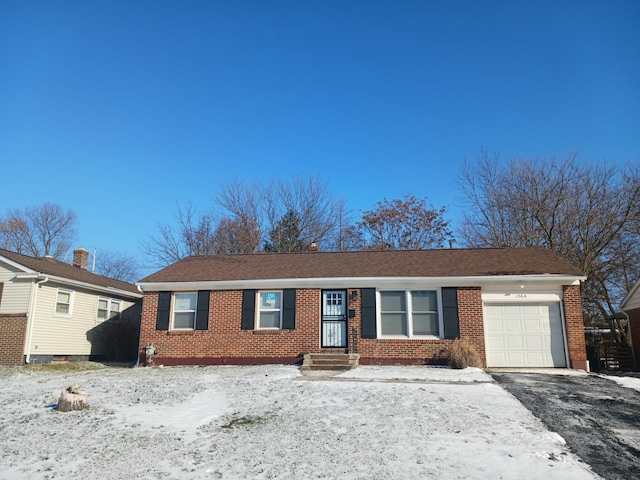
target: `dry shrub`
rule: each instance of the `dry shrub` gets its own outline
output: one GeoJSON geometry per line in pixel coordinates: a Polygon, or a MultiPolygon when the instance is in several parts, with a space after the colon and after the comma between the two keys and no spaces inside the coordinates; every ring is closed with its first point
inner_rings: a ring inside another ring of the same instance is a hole
{"type": "Polygon", "coordinates": [[[482,361],[475,348],[467,339],[459,339],[454,341],[448,349],[446,355],[448,364],[451,368],[460,369],[471,367],[483,368],[482,361]]]}

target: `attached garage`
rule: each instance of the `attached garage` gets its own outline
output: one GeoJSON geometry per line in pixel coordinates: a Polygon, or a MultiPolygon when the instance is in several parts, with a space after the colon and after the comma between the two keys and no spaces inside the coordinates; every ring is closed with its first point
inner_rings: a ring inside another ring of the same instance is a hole
{"type": "MultiPolygon", "coordinates": [[[[484,311],[485,342],[488,367],[529,367],[546,368],[555,367],[562,368],[567,367],[567,357],[565,345],[562,315],[559,301],[550,301],[540,302],[522,301],[500,302],[485,301],[484,311]]],[[[526,299],[527,295],[521,295],[526,299]]]]}

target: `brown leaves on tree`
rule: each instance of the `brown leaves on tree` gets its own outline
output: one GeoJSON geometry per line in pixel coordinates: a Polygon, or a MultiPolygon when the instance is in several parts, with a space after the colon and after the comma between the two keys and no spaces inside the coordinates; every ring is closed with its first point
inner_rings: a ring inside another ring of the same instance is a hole
{"type": "Polygon", "coordinates": [[[412,194],[408,194],[401,199],[379,201],[375,210],[363,212],[362,219],[353,226],[349,232],[351,244],[362,249],[371,250],[409,250],[435,248],[440,248],[451,245],[454,241],[448,222],[444,217],[446,211],[445,207],[437,209],[432,206],[427,205],[426,198],[417,198],[412,194]]]}

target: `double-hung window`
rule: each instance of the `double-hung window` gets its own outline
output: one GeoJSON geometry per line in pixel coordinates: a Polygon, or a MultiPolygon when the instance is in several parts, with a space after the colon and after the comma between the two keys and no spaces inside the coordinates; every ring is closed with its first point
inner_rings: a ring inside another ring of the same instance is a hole
{"type": "Polygon", "coordinates": [[[120,301],[106,298],[99,298],[98,304],[97,317],[99,321],[102,321],[119,316],[121,312],[122,305],[120,301]]]}
{"type": "Polygon", "coordinates": [[[388,291],[380,291],[380,331],[382,336],[403,337],[440,336],[440,322],[438,312],[438,295],[436,290],[390,290],[388,291]]]}
{"type": "Polygon", "coordinates": [[[282,326],[282,291],[259,291],[258,296],[258,312],[257,316],[259,329],[280,329],[282,326]]]}
{"type": "Polygon", "coordinates": [[[72,300],[73,296],[73,291],[60,289],[57,292],[55,311],[55,315],[60,315],[67,316],[71,315],[72,300]]]}
{"type": "Polygon", "coordinates": [[[173,329],[195,329],[197,297],[197,292],[190,292],[188,293],[175,293],[173,301],[173,329]]]}

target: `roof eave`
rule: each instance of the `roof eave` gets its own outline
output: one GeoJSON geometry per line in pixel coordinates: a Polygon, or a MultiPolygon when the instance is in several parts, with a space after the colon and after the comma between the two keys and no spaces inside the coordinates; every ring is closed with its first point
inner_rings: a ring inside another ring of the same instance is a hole
{"type": "Polygon", "coordinates": [[[160,291],[217,290],[229,290],[263,288],[349,288],[358,287],[362,288],[371,287],[401,286],[408,287],[422,285],[431,285],[443,287],[452,286],[458,287],[503,284],[514,284],[526,283],[538,285],[548,284],[559,285],[579,285],[587,276],[559,274],[540,274],[536,275],[465,276],[461,277],[355,277],[291,278],[248,280],[198,281],[138,282],[136,285],[145,292],[160,291]]]}
{"type": "Polygon", "coordinates": [[[638,280],[633,286],[624,298],[621,303],[620,308],[623,310],[625,310],[627,304],[635,294],[636,292],[640,287],[640,280],[638,280]]]}
{"type": "Polygon", "coordinates": [[[1,261],[23,272],[28,273],[37,273],[37,271],[30,268],[18,262],[12,260],[4,256],[0,255],[0,261],[1,261]]]}
{"type": "Polygon", "coordinates": [[[102,286],[80,281],[73,280],[58,276],[35,272],[31,272],[24,274],[17,274],[16,278],[26,279],[47,278],[51,281],[62,284],[79,287],[104,293],[108,293],[112,295],[118,295],[138,299],[142,298],[142,294],[136,293],[110,286],[102,286]]]}

